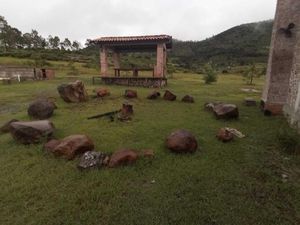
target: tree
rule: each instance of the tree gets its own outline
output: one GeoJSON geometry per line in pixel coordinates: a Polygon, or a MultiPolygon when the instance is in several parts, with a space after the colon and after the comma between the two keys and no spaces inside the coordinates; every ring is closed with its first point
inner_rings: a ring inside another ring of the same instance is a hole
{"type": "Polygon", "coordinates": [[[32,47],[36,49],[46,48],[45,47],[46,44],[44,43],[46,42],[44,38],[38,34],[39,33],[35,30],[32,30],[30,34],[32,43],[32,47]]]}
{"type": "Polygon", "coordinates": [[[203,78],[205,82],[205,84],[210,84],[214,82],[217,82],[217,74],[214,68],[211,63],[208,63],[204,65],[204,76],[203,78]]]}
{"type": "Polygon", "coordinates": [[[261,76],[262,74],[256,67],[254,63],[243,73],[244,78],[245,77],[247,84],[252,85],[253,85],[253,81],[256,76],[257,78],[261,76]]]}
{"type": "Polygon", "coordinates": [[[76,50],[76,51],[80,49],[80,43],[77,41],[73,41],[72,46],[72,50],[76,50]]]}
{"type": "Polygon", "coordinates": [[[65,38],[63,42],[63,45],[66,50],[70,50],[72,48],[72,44],[70,40],[67,38],[65,38]]]}
{"type": "Polygon", "coordinates": [[[49,48],[52,49],[59,49],[60,40],[59,37],[55,36],[56,37],[52,37],[51,35],[48,36],[48,40],[49,48]]]}

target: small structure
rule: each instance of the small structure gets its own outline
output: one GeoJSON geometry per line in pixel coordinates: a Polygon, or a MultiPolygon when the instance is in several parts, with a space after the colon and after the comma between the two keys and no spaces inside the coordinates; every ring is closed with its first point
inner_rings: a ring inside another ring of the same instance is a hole
{"type": "Polygon", "coordinates": [[[298,124],[300,128],[300,12],[300,0],[278,0],[276,14],[274,22],[267,75],[265,86],[262,98],[262,106],[265,113],[274,115],[283,113],[287,115],[292,124],[298,124]]]}
{"type": "Polygon", "coordinates": [[[42,68],[30,68],[24,67],[10,66],[6,66],[0,65],[0,80],[7,81],[16,80],[20,81],[25,80],[38,80],[53,79],[55,76],[55,71],[50,69],[42,68]]]}
{"type": "Polygon", "coordinates": [[[166,86],[167,82],[166,76],[167,70],[166,66],[167,58],[167,50],[172,48],[172,37],[168,35],[151,35],[149,36],[139,36],[117,37],[102,37],[91,41],[100,47],[100,54],[101,76],[103,82],[107,84],[115,84],[131,86],[158,87],[166,86]],[[156,65],[152,68],[120,68],[120,54],[126,52],[155,52],[155,50],[157,54],[156,65]],[[109,75],[108,70],[108,52],[112,52],[113,61],[114,65],[114,75],[109,75]],[[139,77],[139,71],[152,71],[152,77],[139,77]],[[132,71],[132,77],[120,77],[120,71],[132,71]]]}

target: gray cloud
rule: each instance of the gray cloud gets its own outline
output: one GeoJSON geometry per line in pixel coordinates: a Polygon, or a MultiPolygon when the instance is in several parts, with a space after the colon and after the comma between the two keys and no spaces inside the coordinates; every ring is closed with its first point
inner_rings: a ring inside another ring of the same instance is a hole
{"type": "Polygon", "coordinates": [[[151,34],[169,34],[178,39],[185,40],[200,40],[219,33],[231,27],[244,23],[259,21],[273,18],[275,12],[276,0],[172,0],[74,0],[0,0],[0,15],[4,16],[10,24],[18,28],[23,32],[27,32],[32,29],[36,29],[44,36],[53,35],[57,35],[62,38],[67,37],[73,40],[79,40],[83,42],[88,38],[95,38],[101,36],[138,35],[151,34]]]}

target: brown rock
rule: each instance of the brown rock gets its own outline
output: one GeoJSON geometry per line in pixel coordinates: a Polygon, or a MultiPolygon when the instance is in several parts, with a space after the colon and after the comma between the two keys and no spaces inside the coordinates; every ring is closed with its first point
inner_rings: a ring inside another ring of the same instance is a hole
{"type": "Polygon", "coordinates": [[[245,98],[244,103],[246,106],[256,106],[257,104],[256,100],[252,98],[245,98]]]}
{"type": "Polygon", "coordinates": [[[40,99],[35,101],[30,104],[27,111],[29,116],[33,118],[42,120],[45,119],[50,118],[53,114],[54,110],[57,108],[55,104],[53,102],[49,101],[46,99],[40,99]]]}
{"type": "Polygon", "coordinates": [[[239,112],[237,106],[233,104],[217,104],[213,109],[215,115],[217,119],[238,119],[239,115],[239,112]]]}
{"type": "Polygon", "coordinates": [[[182,98],[182,102],[190,103],[194,103],[194,98],[191,96],[187,95],[182,98]]]}
{"type": "Polygon", "coordinates": [[[109,167],[115,167],[126,164],[131,164],[135,162],[138,158],[138,154],[134,151],[129,149],[122,149],[124,150],[120,150],[112,154],[112,155],[109,162],[109,167]]]}
{"type": "Polygon", "coordinates": [[[106,96],[109,96],[110,94],[109,90],[107,89],[97,89],[96,91],[97,97],[101,97],[102,98],[106,96]]]}
{"type": "Polygon", "coordinates": [[[51,152],[55,151],[54,150],[61,142],[60,140],[52,139],[45,144],[44,145],[43,147],[45,151],[51,152]]]}
{"type": "Polygon", "coordinates": [[[88,96],[83,83],[83,82],[78,80],[73,83],[59,85],[58,88],[57,88],[60,95],[64,101],[69,103],[72,102],[83,102],[88,100],[88,96]]]}
{"type": "Polygon", "coordinates": [[[50,121],[46,120],[39,120],[41,121],[21,122],[12,122],[10,125],[10,132],[13,138],[17,141],[23,144],[30,144],[37,143],[41,141],[46,138],[48,138],[52,136],[54,130],[54,126],[50,121]]]}
{"type": "Polygon", "coordinates": [[[166,90],[163,97],[165,100],[171,101],[175,101],[177,96],[175,95],[171,92],[167,90],[166,90]]]}
{"type": "Polygon", "coordinates": [[[188,131],[184,130],[178,130],[174,132],[173,132],[168,136],[166,140],[166,144],[167,148],[176,153],[192,153],[196,151],[198,146],[197,140],[196,140],[195,136],[188,131]]]}
{"type": "Polygon", "coordinates": [[[15,122],[19,122],[17,121],[19,120],[13,119],[9,121],[4,124],[0,127],[0,133],[8,133],[10,131],[10,127],[11,123],[15,122]]]}
{"type": "Polygon", "coordinates": [[[155,91],[154,91],[148,95],[147,98],[148,99],[149,99],[153,100],[158,98],[158,96],[159,98],[161,94],[159,93],[161,92],[155,91]]]}
{"type": "Polygon", "coordinates": [[[128,98],[137,98],[137,91],[133,90],[125,90],[125,97],[128,98]]]}
{"type": "Polygon", "coordinates": [[[63,139],[59,145],[58,145],[53,149],[52,153],[57,156],[62,156],[70,160],[74,158],[75,158],[75,156],[94,149],[94,145],[91,139],[89,138],[85,135],[72,135],[63,139]]]}
{"type": "Polygon", "coordinates": [[[219,140],[224,142],[228,142],[234,139],[232,138],[234,137],[232,133],[226,129],[224,128],[222,128],[218,131],[217,135],[216,135],[219,140]]]}
{"type": "Polygon", "coordinates": [[[126,102],[127,103],[123,103],[121,111],[122,114],[127,115],[132,115],[134,111],[133,110],[133,105],[130,104],[126,102]]]}

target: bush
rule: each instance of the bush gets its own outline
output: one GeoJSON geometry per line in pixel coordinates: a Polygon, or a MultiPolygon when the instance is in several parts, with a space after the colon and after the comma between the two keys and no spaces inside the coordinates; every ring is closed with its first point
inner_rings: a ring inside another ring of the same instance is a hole
{"type": "Polygon", "coordinates": [[[205,82],[205,84],[210,84],[214,82],[217,82],[217,74],[215,70],[211,64],[209,63],[204,66],[204,76],[203,78],[205,82]]]}
{"type": "Polygon", "coordinates": [[[278,143],[281,150],[288,154],[299,154],[300,152],[300,137],[297,131],[297,130],[289,128],[283,128],[279,129],[277,136],[278,143]]]}

